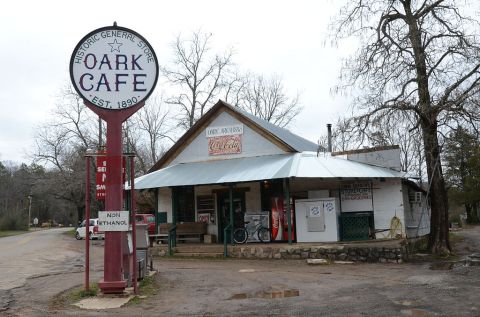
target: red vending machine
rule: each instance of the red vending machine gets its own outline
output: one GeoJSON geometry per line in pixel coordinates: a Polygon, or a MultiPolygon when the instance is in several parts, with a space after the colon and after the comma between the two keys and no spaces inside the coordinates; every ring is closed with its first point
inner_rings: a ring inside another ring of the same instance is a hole
{"type": "MultiPolygon", "coordinates": [[[[271,222],[272,241],[288,241],[288,224],[284,198],[281,196],[278,197],[272,197],[271,218],[270,216],[271,222]]],[[[291,211],[291,238],[293,242],[295,239],[295,227],[294,220],[295,218],[294,213],[295,213],[294,209],[293,198],[290,203],[291,211]]]]}

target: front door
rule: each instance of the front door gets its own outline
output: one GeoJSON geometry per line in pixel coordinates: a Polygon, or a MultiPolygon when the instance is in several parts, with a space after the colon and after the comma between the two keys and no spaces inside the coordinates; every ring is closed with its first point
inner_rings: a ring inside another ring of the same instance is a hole
{"type": "MultiPolygon", "coordinates": [[[[227,192],[217,194],[218,199],[217,199],[219,215],[219,230],[218,234],[220,242],[223,242],[224,234],[224,229],[230,222],[230,201],[228,192],[227,192]]],[[[245,192],[239,193],[233,193],[233,210],[234,230],[240,227],[244,227],[245,203],[245,192]]],[[[231,242],[229,238],[228,238],[227,242],[231,242]]]]}

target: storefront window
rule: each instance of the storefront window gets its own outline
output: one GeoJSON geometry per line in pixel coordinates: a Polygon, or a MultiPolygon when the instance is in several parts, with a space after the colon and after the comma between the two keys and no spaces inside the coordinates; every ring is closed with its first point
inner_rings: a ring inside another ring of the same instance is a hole
{"type": "Polygon", "coordinates": [[[213,195],[203,195],[201,196],[197,196],[197,207],[198,217],[197,221],[201,222],[210,223],[215,223],[215,214],[214,199],[213,195]]]}
{"type": "Polygon", "coordinates": [[[195,217],[194,194],[194,186],[183,186],[181,187],[175,187],[176,194],[175,196],[177,200],[177,222],[195,222],[195,217]]]}
{"type": "Polygon", "coordinates": [[[282,179],[274,179],[272,180],[267,180],[261,181],[261,203],[263,211],[270,211],[272,208],[272,197],[283,197],[283,188],[282,179]]]}

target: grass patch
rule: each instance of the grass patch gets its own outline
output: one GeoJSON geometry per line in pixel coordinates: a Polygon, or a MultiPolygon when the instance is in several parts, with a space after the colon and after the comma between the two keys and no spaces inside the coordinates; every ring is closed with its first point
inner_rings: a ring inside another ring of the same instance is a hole
{"type": "Polygon", "coordinates": [[[134,297],[129,301],[128,302],[125,306],[136,305],[141,303],[142,302],[142,298],[138,297],[140,296],[136,296],[134,297]]]}
{"type": "Polygon", "coordinates": [[[142,280],[138,282],[138,295],[134,296],[126,305],[130,306],[131,305],[137,305],[141,303],[146,299],[151,296],[157,295],[158,292],[160,288],[160,286],[157,280],[157,273],[151,276],[146,277],[142,280]]]}
{"type": "Polygon", "coordinates": [[[84,286],[79,287],[75,287],[64,291],[53,298],[49,304],[49,308],[54,310],[59,309],[63,309],[68,306],[72,306],[75,303],[85,298],[89,297],[93,297],[97,295],[99,290],[97,283],[91,283],[88,292],[85,291],[84,286]]]}
{"type": "Polygon", "coordinates": [[[0,238],[2,237],[6,237],[11,236],[23,234],[29,232],[26,230],[6,230],[4,231],[0,231],[0,238]]]}
{"type": "Polygon", "coordinates": [[[449,232],[449,239],[452,250],[451,254],[440,255],[430,254],[428,247],[428,235],[415,240],[414,242],[410,241],[408,245],[408,251],[411,255],[410,260],[430,261],[443,260],[450,260],[454,261],[459,259],[459,256],[455,254],[455,245],[459,244],[465,240],[463,237],[453,232],[449,232]],[[427,254],[423,256],[416,256],[416,254],[427,254]]]}
{"type": "Polygon", "coordinates": [[[77,228],[73,228],[67,231],[66,231],[62,233],[69,236],[75,237],[76,229],[77,228]]]}
{"type": "Polygon", "coordinates": [[[153,296],[157,294],[159,290],[159,286],[158,282],[156,278],[158,274],[154,274],[156,275],[149,276],[138,282],[138,295],[132,298],[126,305],[136,305],[141,303],[142,301],[150,296],[153,296]]]}
{"type": "Polygon", "coordinates": [[[91,284],[90,283],[89,291],[85,291],[84,287],[82,285],[82,288],[77,288],[70,292],[66,294],[66,298],[65,299],[67,303],[73,303],[87,297],[92,297],[97,295],[98,291],[98,285],[95,283],[91,284]]]}
{"type": "Polygon", "coordinates": [[[150,295],[156,295],[158,290],[158,287],[156,279],[156,273],[155,275],[149,276],[140,281],[138,285],[139,295],[149,296],[150,295]]]}
{"type": "Polygon", "coordinates": [[[414,240],[416,241],[411,241],[408,245],[408,249],[409,253],[427,253],[428,251],[428,236],[424,236],[414,240]]]}
{"type": "Polygon", "coordinates": [[[69,299],[71,302],[75,302],[87,297],[92,297],[97,295],[99,289],[98,288],[98,284],[96,283],[91,283],[88,291],[86,291],[82,286],[82,289],[78,289],[73,292],[69,295],[69,299]]]}
{"type": "MultiPolygon", "coordinates": [[[[50,309],[56,310],[60,309],[64,309],[67,307],[76,307],[72,305],[84,299],[90,297],[94,297],[101,293],[97,283],[92,283],[88,292],[85,291],[83,286],[79,287],[72,288],[61,293],[54,297],[51,301],[49,305],[50,309]]],[[[141,303],[145,299],[150,296],[156,295],[160,289],[159,284],[156,279],[157,275],[153,275],[145,278],[141,281],[138,282],[138,295],[133,297],[126,305],[135,305],[141,303]]]]}
{"type": "MultiPolygon", "coordinates": [[[[410,253],[428,253],[428,236],[424,236],[414,241],[409,243],[408,248],[410,253]]],[[[449,241],[453,248],[453,245],[463,242],[465,239],[461,236],[453,232],[449,232],[449,241]]]]}
{"type": "Polygon", "coordinates": [[[452,245],[460,243],[464,241],[465,239],[465,238],[453,232],[450,232],[449,234],[449,238],[450,242],[452,245]]]}

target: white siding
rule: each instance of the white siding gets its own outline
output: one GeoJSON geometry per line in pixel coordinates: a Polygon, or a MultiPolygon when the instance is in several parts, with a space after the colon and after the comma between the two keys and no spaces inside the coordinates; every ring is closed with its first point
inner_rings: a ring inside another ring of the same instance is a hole
{"type": "Polygon", "coordinates": [[[393,216],[399,218],[401,225],[399,229],[393,234],[393,239],[397,235],[405,236],[405,225],[404,208],[402,190],[402,184],[400,179],[396,179],[390,180],[388,179],[383,182],[375,180],[373,183],[373,200],[374,214],[375,230],[387,230],[376,234],[376,238],[392,238],[390,232],[393,216]]]}
{"type": "Polygon", "coordinates": [[[261,212],[261,200],[260,183],[258,182],[251,182],[253,183],[242,184],[242,188],[244,186],[243,185],[247,186],[251,189],[246,193],[245,197],[246,201],[246,212],[257,213],[261,212]]]}
{"type": "MultiPolygon", "coordinates": [[[[204,129],[169,165],[173,165],[179,163],[204,161],[209,160],[229,159],[234,158],[258,156],[266,155],[281,154],[285,153],[285,152],[265,138],[251,129],[246,125],[244,125],[244,132],[241,136],[242,142],[242,153],[238,154],[222,155],[209,156],[208,151],[208,141],[204,129]]],[[[210,123],[209,127],[219,127],[240,124],[244,124],[226,112],[223,112],[210,123]]]]}
{"type": "Polygon", "coordinates": [[[164,188],[159,188],[158,193],[158,211],[161,212],[167,212],[167,222],[170,223],[172,222],[172,198],[171,189],[167,187],[162,187],[164,188]]]}
{"type": "MultiPolygon", "coordinates": [[[[403,185],[404,198],[405,204],[405,218],[406,234],[408,238],[413,238],[425,235],[430,233],[430,212],[428,208],[424,208],[424,206],[427,206],[426,201],[426,196],[422,193],[420,202],[410,201],[409,196],[409,189],[407,185],[403,185]]],[[[411,188],[410,191],[414,191],[411,188]]]]}
{"type": "Polygon", "coordinates": [[[421,204],[417,204],[413,209],[415,214],[420,215],[419,226],[418,232],[418,236],[422,236],[426,235],[430,233],[430,209],[426,206],[428,206],[425,195],[423,195],[422,198],[422,202],[421,204]]]}
{"type": "Polygon", "coordinates": [[[390,149],[388,150],[379,150],[365,153],[361,153],[347,154],[347,159],[350,160],[362,163],[389,168],[397,171],[401,171],[400,153],[400,149],[390,149]]]}

